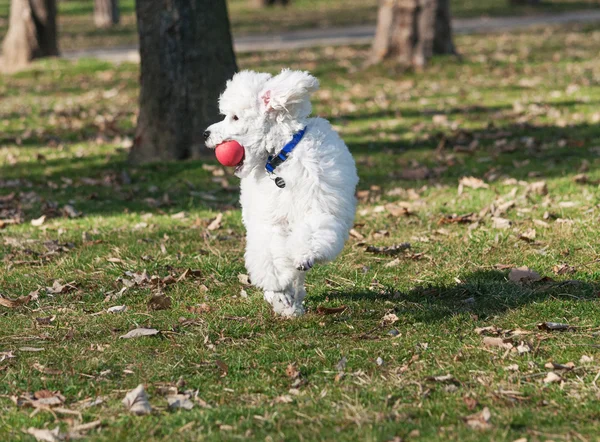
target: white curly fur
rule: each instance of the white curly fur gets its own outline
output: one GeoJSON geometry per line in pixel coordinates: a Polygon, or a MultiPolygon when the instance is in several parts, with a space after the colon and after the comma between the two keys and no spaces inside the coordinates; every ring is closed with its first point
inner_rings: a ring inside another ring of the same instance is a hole
{"type": "Polygon", "coordinates": [[[304,284],[305,272],[315,264],[332,260],[341,252],[353,223],[355,212],[355,190],[358,180],[354,161],[344,142],[325,119],[308,117],[311,111],[310,94],[318,89],[318,80],[307,72],[285,70],[273,77],[269,74],[246,71],[239,72],[228,82],[220,100],[220,110],[225,118],[207,129],[211,134],[206,141],[207,147],[214,148],[224,141],[236,140],[245,148],[244,160],[236,169],[236,175],[241,178],[241,194],[242,216],[247,232],[245,261],[252,283],[264,290],[264,299],[271,304],[276,313],[286,316],[297,316],[303,314],[304,284]],[[285,179],[285,189],[278,188],[264,169],[269,155],[277,153],[303,127],[307,127],[306,133],[286,161],[276,169],[276,175],[285,179]]]}

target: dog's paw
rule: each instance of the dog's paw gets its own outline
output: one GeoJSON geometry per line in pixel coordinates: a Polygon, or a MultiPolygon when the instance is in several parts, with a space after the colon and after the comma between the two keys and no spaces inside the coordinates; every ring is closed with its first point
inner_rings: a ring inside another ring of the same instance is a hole
{"type": "Polygon", "coordinates": [[[302,316],[305,312],[304,308],[302,305],[302,301],[293,298],[287,294],[278,292],[273,292],[269,291],[264,293],[264,299],[272,305],[274,313],[283,317],[290,318],[302,316]]]}
{"type": "Polygon", "coordinates": [[[307,271],[311,269],[314,265],[314,260],[310,258],[306,259],[304,259],[300,261],[296,264],[296,269],[300,271],[307,271]]]}
{"type": "Polygon", "coordinates": [[[301,316],[304,315],[305,311],[304,306],[295,304],[293,305],[285,308],[281,310],[277,311],[274,310],[277,314],[284,318],[296,318],[301,316]]]}

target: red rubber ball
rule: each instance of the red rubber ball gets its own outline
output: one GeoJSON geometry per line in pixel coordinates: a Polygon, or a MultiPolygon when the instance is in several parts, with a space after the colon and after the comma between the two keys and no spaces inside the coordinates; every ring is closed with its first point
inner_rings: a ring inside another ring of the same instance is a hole
{"type": "Polygon", "coordinates": [[[215,152],[217,160],[224,166],[233,167],[238,165],[242,160],[244,156],[244,150],[243,146],[236,141],[232,140],[233,141],[227,141],[218,145],[216,148],[215,152]]]}

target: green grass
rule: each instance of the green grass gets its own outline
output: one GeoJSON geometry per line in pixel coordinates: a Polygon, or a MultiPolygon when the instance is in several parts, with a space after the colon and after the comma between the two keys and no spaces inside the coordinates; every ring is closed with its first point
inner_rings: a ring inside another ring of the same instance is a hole
{"type": "Polygon", "coordinates": [[[367,48],[344,48],[241,55],[239,66],[276,72],[283,66],[310,70],[321,79],[322,89],[314,96],[315,112],[330,119],[350,146],[358,164],[361,181],[356,230],[366,237],[363,244],[353,237],[340,258],[308,273],[307,315],[294,321],[274,317],[256,289],[246,288],[248,298],[240,296],[244,245],[235,177],[214,172],[201,161],[129,167],[124,147],[134,134],[139,67],[82,60],[76,63],[54,60],[39,62],[32,70],[0,78],[0,211],[5,219],[18,214],[24,222],[0,228],[0,293],[13,299],[40,288],[39,299],[17,309],[0,308],[0,351],[16,355],[0,363],[0,440],[32,440],[22,429],[60,426],[64,430],[80,421],[79,416],[17,407],[9,398],[44,389],[63,393],[67,410],[81,410],[81,422],[100,420],[103,426],[88,432],[89,440],[394,440],[597,440],[599,432],[600,308],[598,295],[600,191],[594,181],[600,179],[600,62],[597,57],[600,27],[566,27],[489,37],[469,36],[456,38],[464,61],[438,57],[424,73],[401,73],[389,64],[362,70],[367,48]],[[147,305],[152,287],[131,287],[116,299],[126,270],[176,277],[189,267],[202,273],[163,288],[173,302],[169,310],[149,311],[147,305]],[[529,331],[522,339],[532,350],[521,355],[485,345],[474,328],[488,326],[529,331]],[[438,223],[445,215],[474,213],[512,199],[516,205],[503,216],[514,223],[508,230],[496,229],[487,214],[475,225],[438,223]],[[168,412],[160,387],[182,380],[212,407],[168,412]],[[128,415],[120,400],[139,383],[144,383],[155,411],[148,417],[128,415]],[[365,252],[365,245],[390,245],[408,241],[413,247],[392,267],[385,267],[393,258],[365,252]],[[550,279],[522,286],[509,281],[507,268],[526,265],[550,279]],[[564,383],[543,384],[548,362],[576,364],[574,370],[562,374],[564,383]],[[488,407],[492,416],[487,430],[473,430],[463,419],[488,407]],[[140,325],[159,329],[160,336],[126,340],[117,338],[140,325]],[[547,321],[565,322],[578,328],[564,333],[540,331],[535,324],[547,321]],[[490,188],[456,190],[462,176],[480,177],[490,188]],[[412,216],[394,217],[382,207],[389,203],[408,205],[412,216]],[[72,292],[51,295],[45,290],[57,280],[74,283],[72,292]],[[285,369],[293,362],[304,382],[295,388],[285,369]],[[549,194],[527,193],[527,184],[544,180],[549,194]],[[347,306],[343,313],[321,316],[317,307],[347,306]],[[221,228],[209,232],[206,225],[219,213],[224,214],[221,228]],[[102,405],[81,409],[79,401],[103,396],[102,405]],[[83,215],[66,219],[61,211],[68,203],[83,215]],[[552,269],[561,263],[574,267],[574,273],[558,275],[552,269]],[[457,385],[427,380],[452,373],[457,385]],[[533,243],[518,238],[530,228],[537,232],[533,243]],[[581,168],[587,169],[588,184],[574,182],[581,168]],[[121,314],[101,313],[118,304],[129,308],[121,314]],[[382,322],[388,312],[398,316],[395,325],[382,322]],[[336,366],[343,357],[347,360],[341,380],[336,366]],[[48,218],[39,228],[30,224],[44,213],[48,218]],[[60,372],[41,373],[35,363],[60,372]],[[50,240],[64,245],[52,254],[50,240]],[[579,363],[583,355],[595,358],[590,364],[579,363]],[[19,350],[25,347],[44,348],[36,353],[19,350]],[[211,311],[192,310],[204,302],[211,311]],[[36,319],[56,316],[48,325],[36,319]],[[414,170],[428,171],[429,177],[415,175],[414,170]],[[547,211],[547,227],[539,226],[547,211]]]}
{"type": "MultiPolygon", "coordinates": [[[[293,30],[371,24],[376,23],[378,0],[292,0],[291,6],[260,9],[253,8],[249,0],[229,0],[228,4],[233,35],[241,35],[261,33],[273,33],[293,30]]],[[[68,50],[101,47],[112,47],[135,44],[137,40],[134,0],[120,0],[121,24],[109,29],[96,29],[93,23],[93,0],[65,0],[59,2],[59,45],[62,50],[68,50]]],[[[528,15],[544,13],[557,13],[575,10],[598,8],[600,4],[597,0],[545,0],[536,6],[511,6],[507,0],[452,0],[452,12],[455,17],[499,16],[528,15]]],[[[10,0],[0,0],[0,37],[7,31],[10,0]]]]}

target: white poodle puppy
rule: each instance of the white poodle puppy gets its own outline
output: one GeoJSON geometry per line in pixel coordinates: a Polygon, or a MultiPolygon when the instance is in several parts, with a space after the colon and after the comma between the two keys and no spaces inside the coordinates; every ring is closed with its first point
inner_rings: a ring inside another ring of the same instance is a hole
{"type": "Polygon", "coordinates": [[[333,260],[342,250],[354,221],[356,201],[355,192],[358,179],[354,160],[344,142],[324,118],[308,118],[311,112],[310,94],[319,88],[318,80],[307,72],[284,70],[278,75],[246,71],[238,72],[228,83],[220,98],[220,111],[225,117],[221,122],[211,125],[204,134],[207,147],[214,148],[226,141],[235,140],[244,147],[244,156],[234,172],[241,178],[242,219],[247,231],[245,262],[252,283],[264,290],[264,299],[271,304],[275,312],[284,316],[298,316],[304,313],[303,303],[306,293],[304,286],[305,273],[315,264],[333,260]]]}

